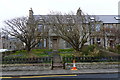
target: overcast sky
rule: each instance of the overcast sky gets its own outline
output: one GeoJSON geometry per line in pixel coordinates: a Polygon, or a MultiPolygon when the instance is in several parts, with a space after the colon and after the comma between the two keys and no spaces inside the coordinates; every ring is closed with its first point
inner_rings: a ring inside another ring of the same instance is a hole
{"type": "Polygon", "coordinates": [[[0,27],[3,27],[3,21],[9,19],[11,19],[17,17],[28,16],[28,12],[30,8],[32,8],[34,12],[35,15],[45,15],[49,13],[51,11],[61,11],[63,13],[67,13],[71,11],[73,11],[75,14],[76,12],[79,7],[86,13],[94,15],[117,15],[118,13],[118,3],[120,0],[0,0],[0,27]]]}

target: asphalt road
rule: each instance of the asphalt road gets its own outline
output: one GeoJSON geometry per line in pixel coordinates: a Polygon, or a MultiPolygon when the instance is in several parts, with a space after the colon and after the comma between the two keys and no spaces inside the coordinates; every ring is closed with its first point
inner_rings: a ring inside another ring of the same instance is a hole
{"type": "Polygon", "coordinates": [[[120,76],[119,78],[120,74],[120,73],[112,73],[108,74],[85,74],[71,75],[52,75],[38,76],[24,76],[10,77],[3,77],[2,80],[120,80],[120,76]]]}

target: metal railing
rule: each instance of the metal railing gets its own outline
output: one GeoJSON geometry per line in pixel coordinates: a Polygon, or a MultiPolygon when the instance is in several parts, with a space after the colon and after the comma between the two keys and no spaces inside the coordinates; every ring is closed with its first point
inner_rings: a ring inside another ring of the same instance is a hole
{"type": "MultiPolygon", "coordinates": [[[[37,58],[33,57],[35,58],[2,58],[2,64],[20,64],[25,63],[23,64],[32,63],[30,64],[35,63],[52,63],[53,62],[53,58],[51,57],[41,57],[37,58]]],[[[108,57],[63,57],[62,62],[65,63],[71,62],[75,59],[76,62],[119,62],[120,60],[119,61],[120,56],[110,56],[108,57]]]]}
{"type": "Polygon", "coordinates": [[[120,56],[109,56],[107,57],[63,57],[63,61],[66,62],[64,63],[71,62],[75,59],[76,62],[116,62],[120,61],[120,59],[119,61],[120,56]]]}
{"type": "Polygon", "coordinates": [[[23,64],[32,63],[51,63],[52,59],[51,57],[41,57],[37,58],[33,57],[35,58],[2,58],[2,64],[20,64],[25,63],[23,64]]]}

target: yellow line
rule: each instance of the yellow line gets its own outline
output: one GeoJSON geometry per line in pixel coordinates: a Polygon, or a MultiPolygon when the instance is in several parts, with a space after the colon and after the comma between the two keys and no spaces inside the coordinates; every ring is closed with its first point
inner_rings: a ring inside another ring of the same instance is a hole
{"type": "Polygon", "coordinates": [[[13,78],[11,77],[0,77],[1,78],[13,78]]]}
{"type": "Polygon", "coordinates": [[[0,77],[1,78],[36,78],[49,77],[61,77],[74,76],[78,76],[76,75],[49,75],[47,76],[29,76],[17,77],[0,77]]]}

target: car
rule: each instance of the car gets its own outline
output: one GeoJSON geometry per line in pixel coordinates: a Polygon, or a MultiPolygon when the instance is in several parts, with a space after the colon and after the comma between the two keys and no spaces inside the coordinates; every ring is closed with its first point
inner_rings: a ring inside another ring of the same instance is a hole
{"type": "Polygon", "coordinates": [[[9,51],[8,49],[0,49],[0,52],[4,52],[9,51]]]}

